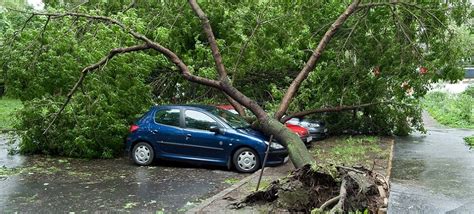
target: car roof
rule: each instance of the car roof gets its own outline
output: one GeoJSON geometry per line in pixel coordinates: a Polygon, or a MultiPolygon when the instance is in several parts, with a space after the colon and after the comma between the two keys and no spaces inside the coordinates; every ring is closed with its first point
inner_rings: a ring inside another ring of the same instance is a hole
{"type": "Polygon", "coordinates": [[[189,108],[189,107],[193,108],[197,108],[209,111],[209,110],[213,110],[217,108],[214,106],[207,105],[201,104],[173,104],[171,105],[157,105],[156,108],[161,108],[178,107],[176,108],[184,107],[189,108]]]}

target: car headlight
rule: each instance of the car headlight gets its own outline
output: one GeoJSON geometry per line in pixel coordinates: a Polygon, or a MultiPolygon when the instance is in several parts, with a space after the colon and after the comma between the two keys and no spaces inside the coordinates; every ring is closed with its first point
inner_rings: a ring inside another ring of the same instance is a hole
{"type": "MultiPolygon", "coordinates": [[[[284,146],[276,142],[272,142],[271,146],[270,147],[270,148],[278,150],[279,149],[283,149],[284,147],[284,146]]],[[[264,140],[265,144],[269,145],[269,142],[267,141],[265,141],[264,140]]]]}

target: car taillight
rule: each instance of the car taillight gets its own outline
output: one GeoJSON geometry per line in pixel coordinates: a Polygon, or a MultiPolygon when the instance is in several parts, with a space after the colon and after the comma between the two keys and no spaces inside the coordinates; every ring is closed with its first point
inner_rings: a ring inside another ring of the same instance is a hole
{"type": "Polygon", "coordinates": [[[129,131],[132,132],[133,132],[139,129],[139,126],[134,124],[132,126],[131,124],[129,131]]]}

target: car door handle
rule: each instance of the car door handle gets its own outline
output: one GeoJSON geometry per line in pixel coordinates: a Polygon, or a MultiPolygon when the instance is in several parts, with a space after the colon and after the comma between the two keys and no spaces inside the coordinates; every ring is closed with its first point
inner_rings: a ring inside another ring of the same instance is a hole
{"type": "Polygon", "coordinates": [[[158,132],[158,130],[152,130],[150,131],[154,134],[157,134],[158,132]]]}
{"type": "Polygon", "coordinates": [[[186,140],[187,140],[193,136],[190,134],[186,134],[186,140]]]}

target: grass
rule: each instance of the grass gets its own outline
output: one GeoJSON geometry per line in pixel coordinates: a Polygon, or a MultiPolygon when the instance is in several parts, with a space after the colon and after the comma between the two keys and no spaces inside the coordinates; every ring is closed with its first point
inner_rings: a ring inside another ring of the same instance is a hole
{"type": "Polygon", "coordinates": [[[473,148],[474,146],[474,135],[467,137],[464,138],[464,140],[466,144],[467,145],[471,148],[473,148]]]}
{"type": "Polygon", "coordinates": [[[423,106],[430,114],[430,115],[440,123],[447,126],[455,128],[467,128],[474,129],[474,96],[467,92],[459,94],[451,94],[443,92],[432,92],[427,94],[423,100],[423,106]]]}
{"type": "Polygon", "coordinates": [[[316,165],[321,169],[330,173],[333,173],[334,166],[340,165],[351,166],[363,166],[370,169],[377,167],[382,169],[382,170],[386,168],[386,164],[388,161],[389,152],[390,147],[387,141],[375,136],[359,136],[353,137],[342,136],[340,137],[333,137],[314,144],[310,151],[316,161],[316,165]]]}
{"type": "Polygon", "coordinates": [[[239,182],[241,180],[237,178],[228,178],[223,181],[224,183],[232,185],[239,182]]]}
{"type": "Polygon", "coordinates": [[[15,123],[14,118],[12,114],[17,110],[23,107],[21,101],[16,99],[0,98],[0,130],[5,129],[12,129],[13,127],[14,121],[15,123]]]}

